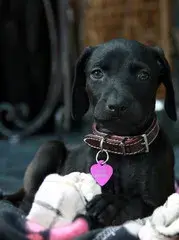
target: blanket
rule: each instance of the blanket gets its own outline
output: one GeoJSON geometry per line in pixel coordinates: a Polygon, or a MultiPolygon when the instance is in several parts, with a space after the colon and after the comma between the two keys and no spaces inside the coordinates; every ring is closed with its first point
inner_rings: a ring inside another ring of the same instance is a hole
{"type": "Polygon", "coordinates": [[[73,240],[71,239],[86,240],[90,239],[99,240],[113,240],[117,239],[136,240],[173,240],[178,239],[179,227],[179,199],[178,188],[176,192],[169,197],[164,205],[157,208],[152,215],[144,219],[137,219],[134,221],[127,222],[120,226],[108,227],[101,229],[94,229],[94,219],[91,219],[86,213],[85,206],[86,202],[91,200],[95,195],[101,193],[101,189],[90,174],[79,173],[77,172],[62,177],[56,174],[52,174],[46,177],[36,194],[32,208],[28,216],[24,216],[22,212],[7,202],[1,201],[0,204],[0,239],[3,240],[17,239],[40,240],[73,240]]]}
{"type": "MultiPolygon", "coordinates": [[[[168,197],[168,198],[164,205],[159,207],[153,212],[152,216],[142,219],[136,219],[135,221],[131,221],[127,222],[121,226],[111,227],[89,231],[90,227],[90,219],[84,217],[86,216],[79,216],[74,220],[72,224],[64,227],[54,228],[50,230],[49,234],[49,240],[55,240],[59,239],[68,240],[73,239],[78,236],[77,240],[86,240],[90,239],[99,240],[123,240],[121,239],[130,240],[128,239],[135,240],[139,239],[142,240],[175,240],[179,239],[179,193],[175,193],[168,197]]],[[[31,240],[35,240],[32,236],[31,240]]]]}
{"type": "Polygon", "coordinates": [[[53,228],[43,229],[30,230],[28,225],[28,221],[22,213],[9,203],[5,202],[0,202],[0,234],[1,240],[14,240],[12,239],[21,240],[70,240],[74,239],[79,240],[136,240],[175,240],[179,239],[179,194],[175,193],[169,197],[164,205],[156,209],[152,215],[144,219],[138,219],[134,221],[130,221],[126,223],[121,226],[112,227],[108,227],[101,229],[90,230],[90,220],[84,215],[80,215],[75,218],[72,223],[65,225],[67,226],[53,228]]]}

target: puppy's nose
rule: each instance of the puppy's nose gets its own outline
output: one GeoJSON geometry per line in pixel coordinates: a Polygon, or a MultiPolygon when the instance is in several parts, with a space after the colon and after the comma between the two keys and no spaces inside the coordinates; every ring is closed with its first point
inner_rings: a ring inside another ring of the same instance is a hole
{"type": "Polygon", "coordinates": [[[122,102],[118,104],[108,104],[107,106],[107,110],[111,112],[117,113],[118,111],[120,113],[121,111],[121,113],[127,110],[127,104],[126,104],[123,102],[122,102]]]}

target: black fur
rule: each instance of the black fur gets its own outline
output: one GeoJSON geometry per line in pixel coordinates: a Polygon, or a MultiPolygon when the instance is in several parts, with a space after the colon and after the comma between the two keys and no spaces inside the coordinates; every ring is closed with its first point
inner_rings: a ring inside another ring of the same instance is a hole
{"type": "MultiPolygon", "coordinates": [[[[176,114],[174,92],[171,77],[170,68],[162,50],[158,48],[146,46],[138,42],[122,39],[118,39],[93,47],[89,47],[84,50],[77,63],[72,98],[72,114],[74,118],[82,118],[91,104],[93,111],[94,120],[101,131],[108,132],[120,135],[132,135],[143,134],[145,130],[149,127],[155,114],[155,101],[157,89],[162,81],[166,88],[165,108],[168,115],[172,120],[176,120],[176,114]],[[94,68],[98,69],[94,72],[94,68]]],[[[123,156],[110,154],[109,164],[113,167],[114,172],[110,180],[102,189],[102,194],[94,198],[87,206],[88,215],[94,217],[102,226],[117,225],[131,219],[142,218],[151,214],[156,207],[164,203],[169,195],[174,192],[174,156],[172,147],[168,139],[163,130],[160,130],[159,135],[150,147],[150,152],[131,156],[123,156]]],[[[91,165],[95,163],[95,156],[97,151],[84,144],[77,148],[71,151],[66,149],[62,142],[50,142],[42,145],[26,172],[24,182],[24,200],[20,207],[28,213],[35,193],[46,175],[55,172],[64,175],[74,171],[78,171],[88,173],[91,165]]]]}

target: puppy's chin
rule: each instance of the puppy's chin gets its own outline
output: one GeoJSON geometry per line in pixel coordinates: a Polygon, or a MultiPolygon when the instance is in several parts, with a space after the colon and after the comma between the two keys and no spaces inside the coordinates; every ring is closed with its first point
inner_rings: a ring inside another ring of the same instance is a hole
{"type": "Polygon", "coordinates": [[[124,122],[119,119],[106,120],[96,119],[95,121],[97,125],[97,129],[102,132],[109,134],[121,135],[122,136],[135,134],[135,127],[132,127],[130,123],[130,125],[124,122]]]}
{"type": "Polygon", "coordinates": [[[97,127],[98,130],[105,133],[110,134],[118,135],[123,136],[132,136],[142,134],[146,131],[148,127],[152,124],[153,118],[148,119],[138,120],[135,121],[135,119],[131,117],[131,118],[127,120],[125,119],[119,118],[107,120],[97,119],[95,117],[95,120],[97,127]]]}

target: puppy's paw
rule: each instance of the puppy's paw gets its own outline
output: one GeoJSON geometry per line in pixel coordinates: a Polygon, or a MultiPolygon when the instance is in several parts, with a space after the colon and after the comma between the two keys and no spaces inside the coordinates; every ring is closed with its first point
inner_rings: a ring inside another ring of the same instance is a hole
{"type": "Polygon", "coordinates": [[[116,200],[115,202],[115,200],[114,196],[113,196],[101,194],[100,195],[96,195],[91,201],[87,203],[86,210],[87,210],[87,214],[94,219],[100,224],[98,225],[104,226],[115,225],[115,218],[119,210],[119,207],[116,200]]]}

